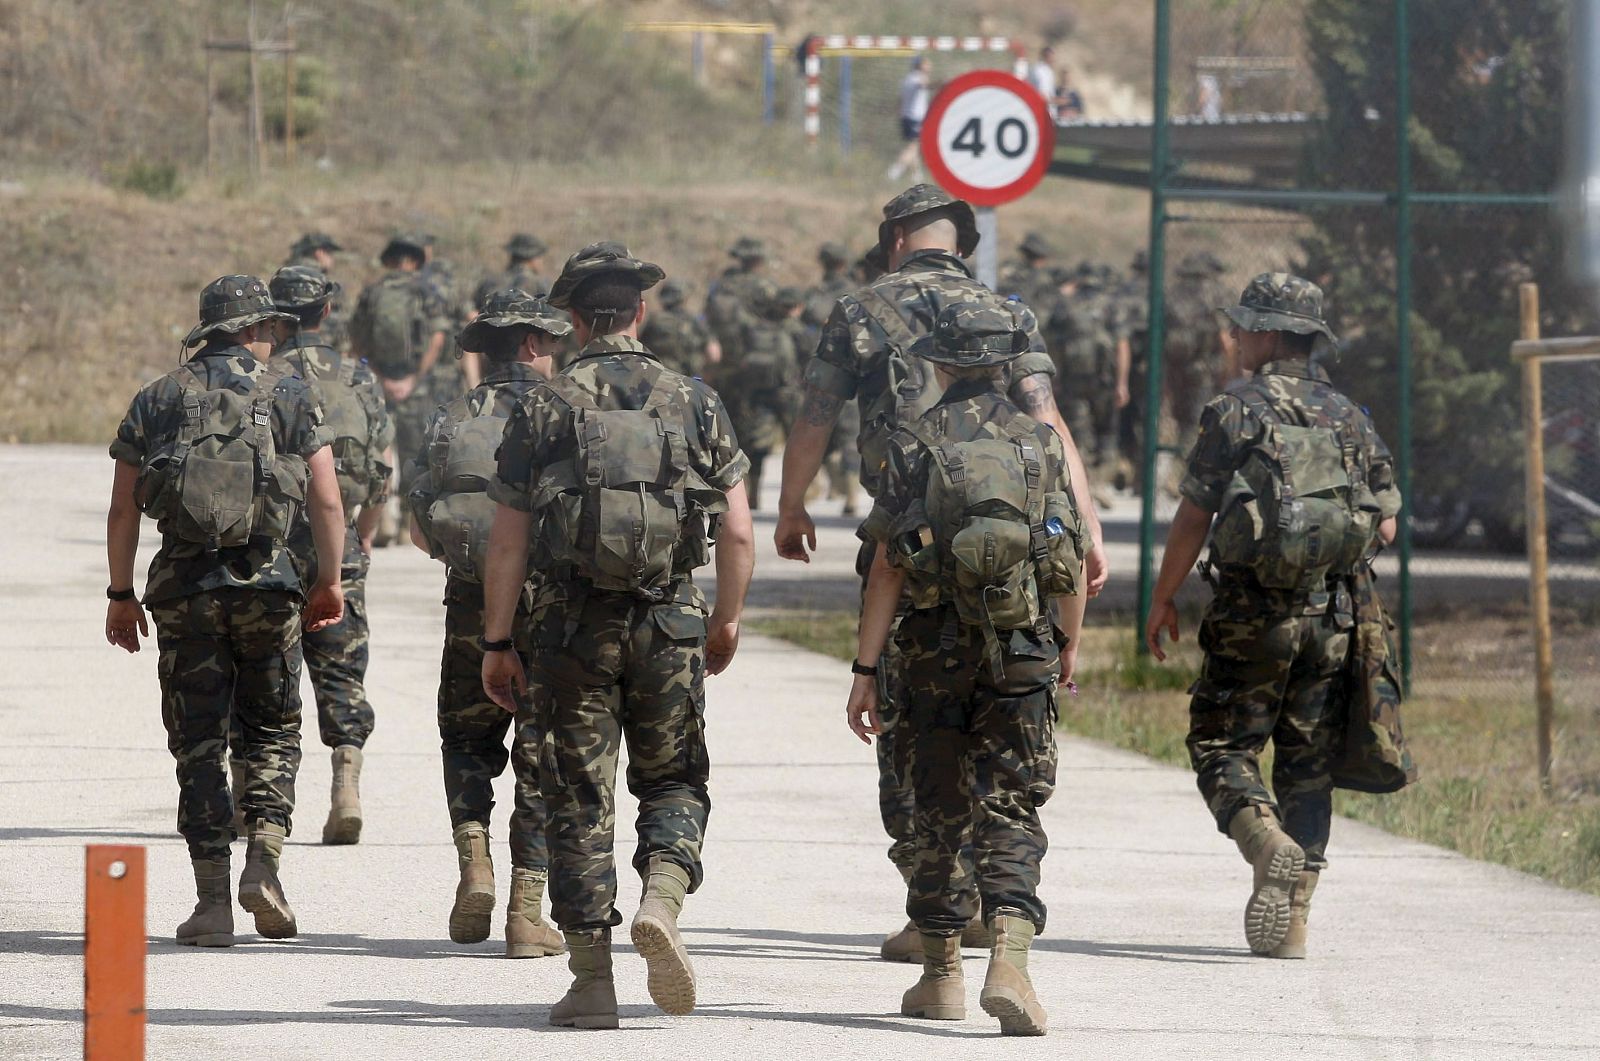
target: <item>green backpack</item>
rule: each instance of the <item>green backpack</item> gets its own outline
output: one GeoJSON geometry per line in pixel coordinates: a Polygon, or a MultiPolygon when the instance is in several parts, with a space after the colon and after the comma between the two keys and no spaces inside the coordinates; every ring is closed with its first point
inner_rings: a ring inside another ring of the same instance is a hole
{"type": "Polygon", "coordinates": [[[733,367],[732,380],[747,401],[754,393],[780,392],[793,385],[792,368],[795,359],[791,340],[778,324],[766,321],[753,322],[745,328],[737,362],[733,367]]]}
{"type": "Polygon", "coordinates": [[[362,291],[352,314],[349,327],[352,349],[358,358],[364,358],[377,373],[388,379],[404,378],[416,370],[422,351],[416,323],[420,318],[422,297],[419,280],[414,275],[396,272],[385,275],[362,291]]]}
{"type": "Polygon", "coordinates": [[[246,545],[252,538],[266,538],[277,544],[286,540],[305,501],[308,470],[304,457],[278,453],[270,425],[276,388],[284,377],[281,369],[270,366],[252,379],[243,394],[226,387],[212,390],[194,365],[187,365],[174,375],[182,396],[183,419],[176,435],[146,459],[135,483],[135,499],[141,511],[159,521],[164,533],[214,550],[246,545]]]}
{"type": "Polygon", "coordinates": [[[380,476],[378,464],[382,455],[375,447],[375,433],[372,415],[358,393],[355,380],[356,363],[351,357],[341,357],[337,374],[325,378],[309,368],[302,375],[312,390],[322,412],[324,430],[329,437],[342,504],[347,518],[369,498],[372,485],[380,476]]]}
{"type": "Polygon", "coordinates": [[[999,632],[1022,629],[1048,634],[1052,620],[1045,605],[1053,597],[1076,595],[1083,554],[1079,514],[1066,490],[1044,491],[1042,458],[1032,422],[1019,414],[1003,426],[1010,437],[959,442],[935,438],[921,421],[908,430],[931,454],[926,494],[905,515],[895,537],[906,567],[922,576],[912,590],[917,607],[953,602],[960,622],[983,628],[986,656],[998,681],[1003,673],[999,632]]]}
{"type": "Polygon", "coordinates": [[[1262,425],[1261,435],[1249,448],[1226,489],[1212,533],[1211,565],[1248,568],[1263,587],[1281,589],[1316,588],[1331,574],[1351,573],[1373,544],[1381,518],[1379,506],[1368,485],[1364,451],[1350,433],[1331,423],[1306,426],[1285,423],[1266,397],[1248,386],[1234,392],[1262,425]]]}
{"type": "Polygon", "coordinates": [[[677,403],[677,374],[662,372],[640,410],[601,410],[592,396],[566,376],[557,375],[549,385],[572,411],[575,455],[543,470],[535,494],[534,511],[543,513],[538,532],[555,564],[568,564],[597,589],[633,593],[650,600],[663,600],[683,571],[709,562],[705,517],[725,510],[726,500],[693,469],[677,403]]]}
{"type": "Polygon", "coordinates": [[[876,478],[883,464],[888,439],[896,429],[910,426],[936,405],[943,392],[932,365],[910,352],[918,336],[901,307],[876,288],[868,288],[869,292],[888,312],[875,313],[862,306],[886,333],[889,341],[886,353],[888,385],[873,404],[861,410],[862,429],[860,435],[863,479],[876,478]]]}
{"type": "Polygon", "coordinates": [[[412,509],[432,557],[443,560],[454,577],[480,584],[484,579],[490,530],[497,506],[486,491],[497,470],[496,454],[504,436],[507,419],[497,413],[495,396],[491,391],[478,407],[465,396],[446,405],[445,416],[453,425],[440,432],[430,441],[426,456],[432,493],[426,504],[414,504],[412,509]]]}

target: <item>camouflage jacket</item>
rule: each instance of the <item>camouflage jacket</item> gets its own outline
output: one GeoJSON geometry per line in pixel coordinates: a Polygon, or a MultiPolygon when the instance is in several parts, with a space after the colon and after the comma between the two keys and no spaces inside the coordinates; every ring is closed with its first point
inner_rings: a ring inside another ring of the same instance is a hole
{"type": "MultiPolygon", "coordinates": [[[[1066,460],[1064,446],[1054,430],[1032,420],[984,380],[959,381],[943,394],[938,404],[922,416],[920,423],[929,437],[957,442],[1010,438],[1031,427],[1043,455],[1041,489],[1045,492],[1067,489],[1066,460]]],[[[908,430],[899,429],[890,436],[879,493],[861,531],[864,537],[892,546],[891,536],[913,504],[922,500],[927,494],[931,455],[925,445],[908,430]]],[[[899,553],[891,547],[888,554],[891,562],[897,561],[899,553]]]]}
{"type": "MultiPolygon", "coordinates": [[[[274,350],[273,359],[286,361],[312,388],[314,398],[318,386],[337,386],[345,357],[326,342],[326,334],[320,331],[302,332],[274,350]]],[[[363,361],[353,366],[350,385],[367,415],[370,430],[367,444],[369,451],[381,454],[394,444],[394,429],[376,376],[363,361]]],[[[381,466],[384,473],[370,483],[365,505],[374,505],[384,500],[388,493],[387,466],[381,466]]],[[[326,420],[319,409],[319,420],[326,420]]]]}
{"type": "MultiPolygon", "coordinates": [[[[1325,368],[1303,360],[1289,359],[1264,364],[1252,378],[1236,383],[1207,403],[1201,414],[1196,442],[1188,457],[1186,473],[1180,485],[1181,496],[1208,513],[1216,514],[1236,470],[1242,467],[1249,446],[1258,441],[1264,429],[1239,396],[1248,389],[1264,396],[1282,422],[1298,426],[1350,425],[1365,448],[1364,460],[1369,469],[1368,484],[1385,519],[1399,514],[1402,499],[1395,482],[1393,459],[1365,411],[1333,387],[1325,368]]],[[[1326,605],[1326,594],[1314,594],[1308,614],[1326,605]]]]}
{"type": "Polygon", "coordinates": [[[734,266],[728,268],[712,285],[707,295],[704,318],[708,326],[715,333],[727,352],[738,345],[743,327],[756,318],[756,307],[772,295],[776,287],[766,275],[734,266]]]}
{"type": "MultiPolygon", "coordinates": [[[[560,374],[594,397],[597,405],[604,410],[641,408],[662,375],[672,376],[682,394],[679,408],[692,467],[711,488],[725,492],[742,481],[749,466],[721,400],[709,385],[666,369],[637,339],[619,334],[592,339],[560,374]]],[[[544,468],[575,456],[577,451],[572,412],[565,401],[547,386],[534,386],[514,404],[498,456],[498,470],[487,491],[494,501],[525,512],[534,512],[534,494],[544,468]]],[[[531,558],[534,568],[546,566],[550,558],[536,555],[531,558]]]]}
{"type": "Polygon", "coordinates": [[[705,375],[708,362],[706,350],[710,339],[710,332],[703,323],[690,314],[682,311],[655,307],[647,316],[640,335],[641,342],[668,368],[683,375],[698,377],[705,375]]]}
{"type": "MultiPolygon", "coordinates": [[[[806,291],[804,308],[800,320],[808,328],[819,334],[826,323],[834,305],[840,297],[850,294],[856,287],[848,275],[841,271],[836,276],[824,278],[820,283],[806,291]]],[[[802,350],[803,355],[810,356],[812,350],[802,350]]]]}
{"type": "MultiPolygon", "coordinates": [[[[233,588],[302,592],[303,585],[288,545],[261,538],[243,546],[210,551],[203,545],[179,540],[161,527],[163,541],[149,567],[143,600],[148,605],[216,589],[233,588]]],[[[137,467],[178,434],[183,417],[182,392],[174,371],[145,385],[133,400],[110,447],[111,457],[137,467]]],[[[273,402],[271,429],[278,452],[309,458],[326,444],[310,388],[302,379],[285,377],[279,382],[273,402]]],[[[202,373],[209,388],[245,391],[249,382],[268,369],[245,349],[222,341],[206,345],[189,362],[202,373]]]]}
{"type": "MultiPolygon", "coordinates": [[[[941,308],[953,302],[993,299],[993,294],[975,280],[965,264],[952,253],[934,250],[915,251],[896,269],[854,293],[839,298],[823,330],[816,354],[803,373],[807,385],[842,400],[858,399],[862,424],[857,446],[863,454],[862,485],[876,497],[881,460],[873,461],[896,426],[884,409],[892,409],[890,367],[891,334],[883,320],[894,313],[914,337],[928,335],[941,308]]],[[[1038,328],[1029,313],[1030,350],[1006,366],[1005,384],[1008,391],[1021,379],[1037,374],[1054,375],[1055,371],[1038,328]]],[[[930,377],[926,386],[938,390],[929,365],[921,366],[930,377]]]]}
{"type": "Polygon", "coordinates": [[[413,507],[425,507],[436,498],[429,467],[428,456],[440,436],[451,427],[465,418],[479,415],[491,401],[496,415],[509,419],[513,410],[529,392],[543,382],[543,378],[528,364],[514,361],[505,363],[487,363],[485,375],[479,385],[461,397],[438,407],[430,418],[419,452],[414,455],[412,484],[409,494],[413,507]]]}

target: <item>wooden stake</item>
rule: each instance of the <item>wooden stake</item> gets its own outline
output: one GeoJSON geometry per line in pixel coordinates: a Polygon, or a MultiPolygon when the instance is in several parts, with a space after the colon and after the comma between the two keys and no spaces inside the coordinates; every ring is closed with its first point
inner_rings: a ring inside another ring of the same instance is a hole
{"type": "MultiPolygon", "coordinates": [[[[1547,794],[1550,790],[1553,758],[1553,721],[1554,709],[1553,654],[1548,581],[1548,554],[1542,402],[1542,361],[1535,356],[1522,359],[1523,414],[1526,454],[1526,532],[1530,571],[1530,605],[1536,656],[1537,750],[1540,785],[1547,794]]],[[[1526,341],[1540,339],[1538,285],[1524,282],[1519,288],[1522,339],[1526,341]]]]}
{"type": "Polygon", "coordinates": [[[146,865],[145,848],[137,846],[87,845],[86,852],[84,975],[84,1061],[142,1061],[145,1056],[145,963],[146,951],[145,906],[146,865]]]}

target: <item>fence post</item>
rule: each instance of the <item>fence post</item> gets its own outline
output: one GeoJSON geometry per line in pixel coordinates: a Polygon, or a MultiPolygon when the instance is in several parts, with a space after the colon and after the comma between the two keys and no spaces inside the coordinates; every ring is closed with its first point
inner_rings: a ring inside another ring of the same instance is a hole
{"type": "Polygon", "coordinates": [[[842,153],[848,154],[851,150],[853,134],[852,123],[853,95],[853,65],[851,56],[846,55],[839,58],[839,100],[840,144],[842,153]]]}
{"type": "MultiPolygon", "coordinates": [[[[1530,566],[1530,606],[1535,646],[1538,768],[1541,787],[1547,794],[1550,790],[1553,755],[1553,716],[1554,712],[1553,653],[1548,582],[1548,543],[1542,401],[1542,362],[1537,356],[1522,357],[1523,419],[1526,453],[1525,488],[1527,550],[1530,566]]],[[[1540,339],[1539,296],[1537,284],[1525,283],[1519,287],[1522,340],[1540,339]]]]}
{"type": "Polygon", "coordinates": [[[776,74],[774,57],[775,39],[774,33],[768,33],[762,36],[763,123],[769,125],[773,123],[775,114],[776,74]]]}
{"type": "Polygon", "coordinates": [[[84,1061],[142,1061],[145,1055],[145,895],[146,867],[145,848],[138,846],[86,845],[84,963],[84,1061]]]}
{"type": "MultiPolygon", "coordinates": [[[[1409,0],[1395,0],[1396,95],[1395,106],[1397,130],[1396,215],[1396,273],[1398,386],[1400,390],[1398,484],[1401,496],[1408,503],[1412,496],[1413,430],[1412,411],[1413,389],[1413,355],[1411,335],[1412,281],[1412,173],[1409,131],[1411,104],[1409,50],[1409,0]]],[[[1403,686],[1410,693],[1413,668],[1413,605],[1411,567],[1413,541],[1408,520],[1403,513],[1398,521],[1400,642],[1403,686]]]]}

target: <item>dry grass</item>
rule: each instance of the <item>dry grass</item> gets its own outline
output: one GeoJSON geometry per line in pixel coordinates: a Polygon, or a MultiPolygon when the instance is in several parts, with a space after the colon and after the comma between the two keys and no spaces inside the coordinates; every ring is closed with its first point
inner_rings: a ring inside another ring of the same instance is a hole
{"type": "MultiPolygon", "coordinates": [[[[1540,876],[1559,884],[1600,895],[1600,721],[1592,709],[1565,708],[1558,715],[1558,761],[1553,795],[1540,792],[1534,762],[1534,711],[1531,700],[1448,694],[1426,685],[1405,706],[1406,733],[1423,772],[1420,782],[1391,797],[1338,792],[1336,811],[1395,833],[1540,876]]],[[[1072,732],[1180,765],[1187,765],[1188,696],[1182,691],[1199,664],[1191,639],[1168,664],[1170,676],[1157,676],[1146,661],[1133,661],[1129,628],[1098,627],[1086,631],[1080,666],[1080,697],[1062,701],[1062,726],[1072,732]]],[[[755,628],[844,659],[854,652],[854,616],[834,614],[790,616],[756,622],[755,628]]],[[[1418,640],[1425,645],[1469,642],[1484,635],[1479,621],[1429,623],[1418,640]]]]}

